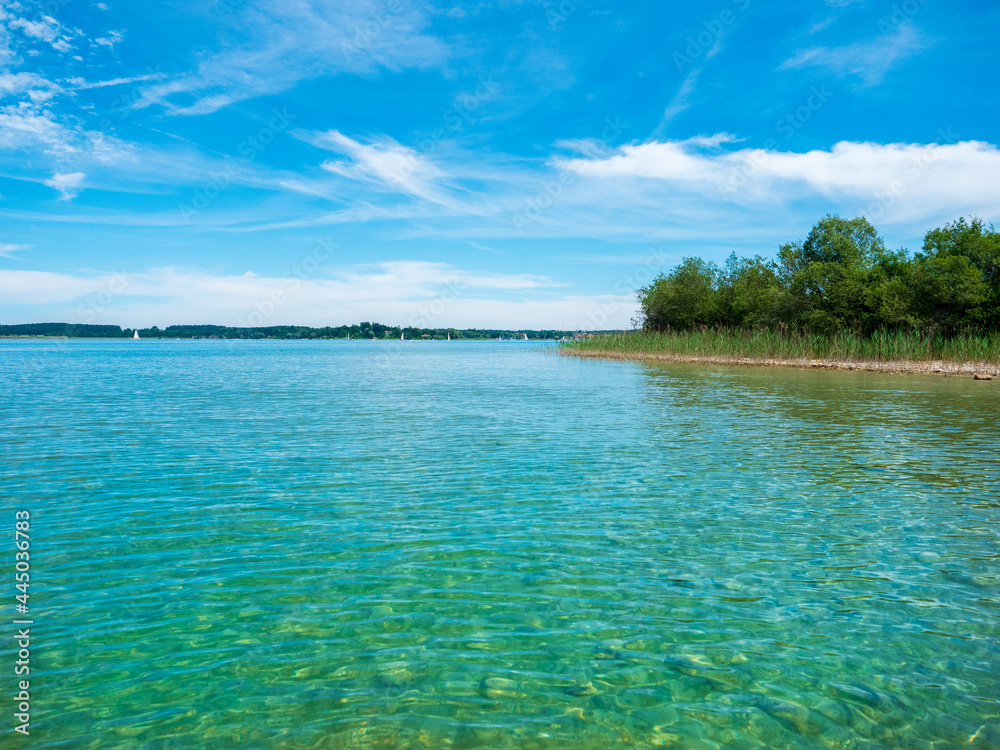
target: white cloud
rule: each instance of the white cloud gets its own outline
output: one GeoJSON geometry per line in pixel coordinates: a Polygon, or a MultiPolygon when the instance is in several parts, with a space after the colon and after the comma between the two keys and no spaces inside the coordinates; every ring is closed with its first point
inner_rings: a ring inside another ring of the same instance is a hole
{"type": "Polygon", "coordinates": [[[51,114],[38,112],[26,107],[14,105],[0,108],[0,148],[17,149],[29,147],[41,144],[49,146],[64,142],[67,138],[66,130],[53,120],[51,114]]]}
{"type": "Polygon", "coordinates": [[[852,75],[860,77],[865,86],[879,84],[892,66],[899,61],[923,48],[924,42],[911,22],[905,22],[899,26],[894,35],[878,37],[870,41],[859,42],[841,47],[817,47],[801,50],[778,67],[782,70],[817,66],[826,68],[838,75],[852,75]]]}
{"type": "Polygon", "coordinates": [[[60,91],[58,86],[36,74],[31,72],[12,73],[8,72],[0,72],[0,99],[15,96],[26,94],[33,103],[43,103],[60,91]]]}
{"type": "Polygon", "coordinates": [[[570,159],[558,161],[558,166],[594,180],[646,178],[662,182],[674,194],[696,194],[747,205],[794,201],[814,196],[862,212],[877,202],[881,206],[875,218],[899,221],[950,214],[954,216],[977,212],[991,217],[1000,203],[1000,150],[994,145],[973,140],[949,144],[889,144],[841,142],[829,149],[802,153],[749,149],[728,151],[706,150],[707,143],[729,141],[725,138],[659,142],[621,147],[616,155],[600,159],[570,159]]]}
{"type": "MultiPolygon", "coordinates": [[[[335,325],[373,320],[395,325],[533,328],[575,328],[626,327],[636,308],[632,295],[556,295],[545,289],[558,286],[549,279],[528,275],[479,272],[436,263],[401,261],[346,269],[328,278],[282,278],[252,275],[215,276],[202,271],[164,268],[129,274],[127,287],[91,321],[144,326],[212,322],[227,325],[269,325],[280,324],[335,325]]],[[[6,303],[30,306],[45,304],[45,313],[25,309],[24,316],[40,315],[83,323],[78,309],[83,301],[107,288],[111,276],[0,270],[0,296],[6,303]]]]}
{"type": "Polygon", "coordinates": [[[60,25],[56,20],[48,16],[43,16],[37,21],[32,21],[25,18],[15,18],[8,22],[9,28],[19,29],[27,36],[51,43],[59,36],[60,25]]]}
{"type": "Polygon", "coordinates": [[[61,200],[70,199],[74,197],[80,192],[81,186],[86,176],[83,172],[75,172],[71,173],[56,173],[51,178],[44,181],[43,184],[58,190],[61,194],[61,200]]]}
{"type": "MultiPolygon", "coordinates": [[[[65,53],[71,49],[70,39],[82,32],[78,29],[70,30],[65,28],[55,19],[50,16],[38,16],[36,20],[20,17],[10,18],[7,23],[8,28],[19,30],[26,37],[48,43],[57,51],[65,53]]],[[[23,11],[24,7],[17,4],[10,4],[9,8],[23,11]]],[[[4,19],[4,15],[0,15],[0,20],[4,19]]],[[[36,52],[30,50],[28,54],[36,52]]]]}
{"type": "Polygon", "coordinates": [[[716,153],[705,153],[704,149],[711,149],[732,139],[724,133],[710,137],[699,136],[690,139],[622,146],[615,155],[597,159],[558,159],[554,162],[557,167],[591,177],[646,177],[690,183],[709,183],[718,178],[731,165],[727,163],[734,160],[743,161],[742,152],[716,153]]]}
{"type": "Polygon", "coordinates": [[[110,30],[105,37],[98,37],[93,41],[98,45],[104,46],[112,48],[122,41],[123,35],[120,31],[110,30]]]}

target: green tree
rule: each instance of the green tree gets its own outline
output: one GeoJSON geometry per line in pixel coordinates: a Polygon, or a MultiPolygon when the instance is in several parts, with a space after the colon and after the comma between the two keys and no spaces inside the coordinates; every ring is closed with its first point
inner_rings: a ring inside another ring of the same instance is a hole
{"type": "Polygon", "coordinates": [[[772,326],[780,321],[782,311],[787,305],[787,294],[779,276],[779,269],[776,263],[757,256],[751,259],[738,258],[734,252],[728,259],[719,284],[719,320],[725,325],[732,327],[752,327],[772,326]]]}
{"type": "Polygon", "coordinates": [[[926,233],[921,253],[916,258],[921,270],[919,277],[923,291],[936,295],[932,300],[923,300],[925,313],[932,316],[938,324],[983,327],[993,330],[1000,329],[1000,234],[991,225],[987,230],[979,218],[961,219],[926,233]],[[942,287],[948,274],[954,274],[957,286],[950,300],[942,287]],[[978,269],[983,288],[976,283],[974,274],[968,266],[978,269]],[[952,258],[965,258],[969,266],[959,261],[945,261],[952,258]]]}
{"type": "Polygon", "coordinates": [[[863,216],[849,220],[829,215],[815,225],[804,242],[787,244],[779,250],[782,277],[786,282],[794,302],[790,307],[794,322],[810,330],[829,333],[845,328],[859,329],[870,328],[876,317],[869,304],[873,301],[868,293],[872,277],[886,275],[878,264],[889,257],[883,241],[871,224],[863,216]]]}
{"type": "Polygon", "coordinates": [[[704,325],[715,324],[717,315],[719,298],[716,286],[719,270],[716,265],[697,258],[687,257],[667,275],[660,274],[649,286],[639,290],[638,296],[646,327],[656,330],[676,329],[685,330],[704,325]]]}
{"type": "Polygon", "coordinates": [[[983,277],[982,271],[973,264],[968,257],[961,255],[918,256],[914,270],[914,282],[917,311],[925,323],[939,326],[949,333],[965,329],[983,327],[996,328],[996,317],[991,321],[987,319],[987,304],[991,291],[983,277]]]}

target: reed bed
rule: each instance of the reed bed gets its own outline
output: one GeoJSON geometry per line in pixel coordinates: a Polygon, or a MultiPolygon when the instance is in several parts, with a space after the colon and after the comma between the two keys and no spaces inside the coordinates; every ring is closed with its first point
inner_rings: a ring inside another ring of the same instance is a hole
{"type": "Polygon", "coordinates": [[[564,343],[567,353],[596,354],[603,352],[627,358],[630,354],[642,357],[659,354],[677,356],[772,360],[824,360],[850,362],[896,363],[910,362],[917,363],[943,362],[959,364],[966,363],[992,365],[1000,364],[1000,334],[959,334],[952,336],[914,332],[877,332],[871,335],[861,335],[846,331],[831,335],[770,330],[736,330],[720,328],[685,332],[661,332],[638,331],[597,335],[564,343]]]}

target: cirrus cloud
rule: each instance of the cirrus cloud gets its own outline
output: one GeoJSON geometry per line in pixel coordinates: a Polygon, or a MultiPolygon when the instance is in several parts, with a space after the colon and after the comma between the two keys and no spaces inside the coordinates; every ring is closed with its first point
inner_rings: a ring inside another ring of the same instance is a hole
{"type": "Polygon", "coordinates": [[[926,44],[911,22],[904,22],[890,35],[838,47],[815,47],[799,51],[779,66],[779,70],[795,69],[809,67],[824,67],[838,75],[858,76],[866,87],[881,83],[888,71],[898,62],[922,49],[926,44]]]}
{"type": "Polygon", "coordinates": [[[31,245],[24,244],[4,243],[0,243],[0,257],[8,257],[13,253],[22,250],[29,249],[31,245]]]}
{"type": "Polygon", "coordinates": [[[225,39],[217,52],[197,62],[197,69],[144,91],[135,108],[160,104],[172,115],[202,115],[212,113],[233,103],[288,90],[301,81],[339,73],[369,74],[381,68],[391,71],[427,67],[445,58],[445,46],[436,38],[423,32],[431,21],[420,3],[396,1],[384,5],[376,0],[353,0],[330,4],[265,0],[240,7],[233,21],[225,26],[225,39]]]}

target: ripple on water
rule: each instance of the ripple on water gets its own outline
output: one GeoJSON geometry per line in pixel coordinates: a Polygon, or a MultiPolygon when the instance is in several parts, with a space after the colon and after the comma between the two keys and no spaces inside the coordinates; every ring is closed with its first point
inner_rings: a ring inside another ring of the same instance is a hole
{"type": "Polygon", "coordinates": [[[998,391],[988,383],[844,373],[665,367],[568,359],[520,345],[339,342],[17,342],[0,342],[0,389],[5,456],[0,477],[14,506],[32,510],[36,626],[38,746],[52,747],[525,748],[1000,747],[998,512],[998,391]]]}

